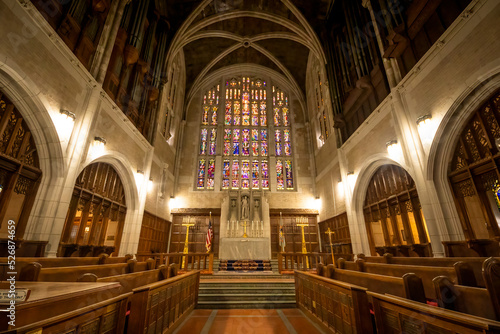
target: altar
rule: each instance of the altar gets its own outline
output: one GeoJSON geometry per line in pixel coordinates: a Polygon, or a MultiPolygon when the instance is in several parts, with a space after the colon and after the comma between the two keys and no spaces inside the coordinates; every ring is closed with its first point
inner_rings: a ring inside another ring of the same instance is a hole
{"type": "Polygon", "coordinates": [[[220,246],[221,251],[219,257],[222,260],[271,260],[271,252],[269,238],[222,238],[220,246]]]}
{"type": "Polygon", "coordinates": [[[219,247],[219,260],[271,260],[271,236],[269,212],[269,205],[264,192],[244,191],[232,192],[222,200],[219,247]]]}

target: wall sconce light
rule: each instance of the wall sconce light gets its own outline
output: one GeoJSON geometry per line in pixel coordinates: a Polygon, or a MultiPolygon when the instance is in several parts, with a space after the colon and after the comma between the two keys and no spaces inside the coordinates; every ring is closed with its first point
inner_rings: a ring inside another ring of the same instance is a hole
{"type": "Polygon", "coordinates": [[[338,179],[337,187],[337,191],[340,196],[344,196],[344,189],[343,182],[341,178],[338,179]]]}
{"type": "Polygon", "coordinates": [[[349,185],[351,189],[352,190],[353,190],[357,179],[356,174],[355,176],[354,172],[351,171],[347,173],[347,177],[349,185]]]}
{"type": "Polygon", "coordinates": [[[418,117],[416,122],[417,124],[417,126],[421,127],[427,125],[429,125],[430,121],[432,118],[432,116],[427,114],[428,115],[425,115],[418,117]]]}
{"type": "Polygon", "coordinates": [[[177,205],[177,201],[175,197],[174,196],[170,196],[169,204],[170,208],[170,210],[177,208],[176,205],[177,205]]]}
{"type": "Polygon", "coordinates": [[[148,183],[148,192],[151,192],[153,188],[154,182],[153,184],[153,179],[154,178],[150,177],[148,183]]]}
{"type": "Polygon", "coordinates": [[[69,139],[73,130],[74,124],[76,118],[75,114],[69,111],[64,109],[60,109],[58,117],[54,118],[54,124],[60,136],[61,141],[65,141],[69,139]]]}
{"type": "Polygon", "coordinates": [[[433,136],[433,124],[431,115],[424,115],[419,117],[418,116],[417,121],[416,121],[419,133],[423,142],[428,142],[432,140],[433,136]]]}
{"type": "Polygon", "coordinates": [[[92,153],[93,157],[96,158],[103,155],[105,150],[106,140],[102,137],[95,136],[93,144],[92,153]]]}
{"type": "Polygon", "coordinates": [[[314,202],[314,208],[318,211],[320,211],[322,206],[322,202],[319,196],[316,196],[314,202]]]}
{"type": "Polygon", "coordinates": [[[61,109],[60,112],[61,116],[62,115],[66,117],[63,117],[74,122],[76,118],[75,114],[65,109],[61,109]]]}
{"type": "Polygon", "coordinates": [[[386,146],[387,150],[390,157],[395,160],[399,160],[402,156],[402,151],[401,146],[398,142],[397,140],[392,140],[388,142],[387,141],[386,146]]]}
{"type": "Polygon", "coordinates": [[[144,181],[144,171],[138,169],[136,173],[135,174],[136,183],[139,189],[140,189],[142,184],[144,181]]]}

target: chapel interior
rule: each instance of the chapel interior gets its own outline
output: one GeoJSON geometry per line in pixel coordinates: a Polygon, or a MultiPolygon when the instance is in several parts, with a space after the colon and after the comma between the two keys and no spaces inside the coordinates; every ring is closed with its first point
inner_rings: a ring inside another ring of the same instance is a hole
{"type": "Polygon", "coordinates": [[[500,2],[496,0],[0,0],[0,333],[399,333],[500,333],[500,2]]]}

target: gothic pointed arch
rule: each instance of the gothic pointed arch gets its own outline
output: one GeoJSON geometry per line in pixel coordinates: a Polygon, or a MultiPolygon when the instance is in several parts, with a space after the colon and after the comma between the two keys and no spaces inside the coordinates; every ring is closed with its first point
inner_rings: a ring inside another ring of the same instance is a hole
{"type": "Polygon", "coordinates": [[[125,221],[127,206],[124,186],[118,173],[112,165],[104,162],[96,162],[85,167],[76,180],[61,239],[59,250],[59,256],[69,256],[73,255],[86,256],[96,256],[102,253],[118,253],[125,221]]]}
{"type": "Polygon", "coordinates": [[[415,183],[409,173],[399,166],[391,164],[384,164],[377,169],[369,181],[365,197],[363,211],[371,252],[380,254],[391,253],[396,256],[431,256],[429,244],[429,237],[415,183]]]}
{"type": "Polygon", "coordinates": [[[37,149],[33,136],[29,127],[14,103],[0,90],[0,239],[15,237],[18,241],[23,239],[26,227],[42,176],[37,149]],[[11,225],[15,226],[15,234],[11,234],[11,225]]]}

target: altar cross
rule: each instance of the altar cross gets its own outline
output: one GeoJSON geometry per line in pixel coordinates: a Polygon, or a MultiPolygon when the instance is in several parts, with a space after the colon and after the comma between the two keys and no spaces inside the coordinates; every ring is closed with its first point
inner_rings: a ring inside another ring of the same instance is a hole
{"type": "MultiPolygon", "coordinates": [[[[189,228],[192,226],[196,226],[194,225],[196,224],[191,222],[191,218],[189,216],[187,223],[181,223],[183,224],[181,225],[186,227],[186,236],[184,246],[183,254],[188,254],[188,246],[189,240],[188,242],[189,228]]],[[[186,256],[183,256],[182,262],[182,266],[181,267],[185,269],[186,267],[186,256]]]]}
{"type": "Polygon", "coordinates": [[[336,233],[334,232],[336,231],[331,231],[330,226],[326,232],[325,230],[325,234],[328,234],[329,237],[330,249],[331,247],[332,262],[335,267],[335,264],[333,250],[331,235],[336,233]]]}
{"type": "MultiPolygon", "coordinates": [[[[303,219],[299,218],[297,218],[297,221],[302,221],[296,223],[296,226],[300,226],[301,227],[302,239],[302,252],[303,254],[307,254],[307,250],[305,238],[304,227],[309,226],[309,224],[307,218],[303,219]]],[[[309,269],[309,263],[307,255],[306,258],[306,268],[309,269]]]]}

